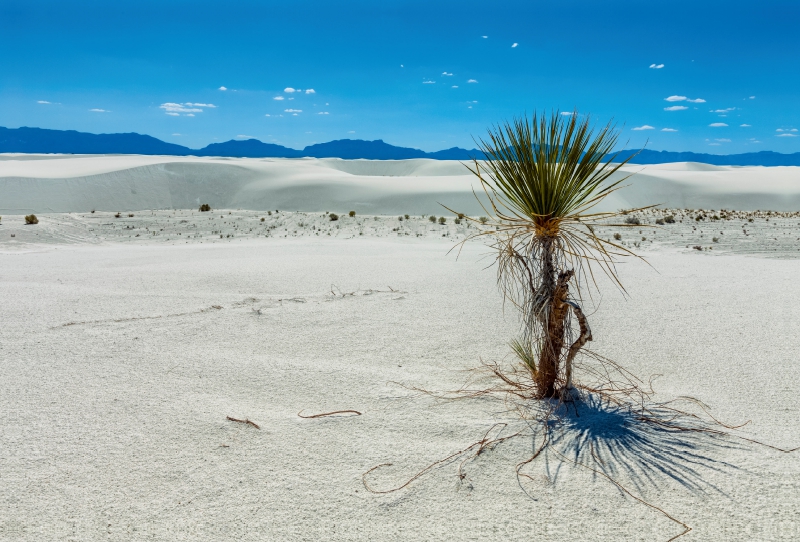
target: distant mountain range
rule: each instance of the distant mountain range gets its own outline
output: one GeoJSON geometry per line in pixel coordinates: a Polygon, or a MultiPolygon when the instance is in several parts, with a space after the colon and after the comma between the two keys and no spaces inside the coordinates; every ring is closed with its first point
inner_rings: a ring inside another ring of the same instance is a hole
{"type": "MultiPolygon", "coordinates": [[[[419,158],[442,160],[468,160],[474,157],[482,159],[484,154],[476,149],[468,150],[456,147],[430,153],[417,149],[390,145],[381,140],[370,141],[345,139],[307,146],[302,151],[275,144],[265,143],[256,139],[236,140],[212,144],[197,150],[175,144],[165,142],[150,136],[134,133],[112,134],[98,134],[24,127],[13,129],[0,127],[0,153],[119,154],[239,157],[264,158],[298,158],[303,157],[326,158],[392,160],[419,158]]],[[[700,153],[641,150],[623,150],[618,155],[620,160],[635,155],[630,162],[637,164],[651,164],[681,162],[697,162],[715,165],[751,166],[800,166],[800,153],[784,154],[768,151],[728,155],[717,155],[700,153]]]]}

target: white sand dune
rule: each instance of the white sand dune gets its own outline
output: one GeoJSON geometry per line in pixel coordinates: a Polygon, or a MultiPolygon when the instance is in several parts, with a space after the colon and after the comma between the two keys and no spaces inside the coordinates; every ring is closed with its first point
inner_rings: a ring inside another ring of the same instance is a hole
{"type": "MultiPolygon", "coordinates": [[[[393,161],[321,159],[245,159],[144,156],[4,155],[0,159],[0,213],[11,214],[54,212],[85,212],[93,209],[109,211],[135,211],[149,209],[189,209],[208,202],[212,207],[257,210],[278,209],[294,211],[320,212],[343,206],[365,214],[427,214],[444,212],[439,202],[468,214],[485,214],[471,192],[480,185],[461,163],[426,159],[393,161]]],[[[622,189],[603,205],[606,210],[647,205],[656,203],[673,208],[723,208],[747,210],[764,209],[787,211],[800,209],[800,167],[726,167],[684,163],[647,166],[625,166],[624,175],[633,174],[622,189]]]]}

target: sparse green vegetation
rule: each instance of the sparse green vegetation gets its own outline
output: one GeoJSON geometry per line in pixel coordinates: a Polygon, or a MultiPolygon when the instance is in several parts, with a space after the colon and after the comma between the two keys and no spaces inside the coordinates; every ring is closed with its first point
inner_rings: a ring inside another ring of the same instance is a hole
{"type": "Polygon", "coordinates": [[[31,225],[38,224],[39,221],[35,214],[29,214],[31,215],[27,215],[24,217],[26,225],[31,225]]]}
{"type": "Polygon", "coordinates": [[[443,215],[442,217],[439,217],[438,222],[440,225],[444,225],[446,223],[446,219],[443,215]]]}
{"type": "Polygon", "coordinates": [[[405,214],[404,217],[407,221],[410,217],[410,215],[409,214],[405,214]]]}
{"type": "Polygon", "coordinates": [[[675,223],[675,219],[674,215],[670,215],[664,218],[664,222],[668,224],[673,224],[675,223]]]}
{"type": "Polygon", "coordinates": [[[479,219],[479,221],[480,223],[485,225],[488,221],[488,218],[484,216],[481,216],[479,219]]]}
{"type": "Polygon", "coordinates": [[[356,216],[356,212],[351,210],[350,212],[349,210],[348,216],[351,217],[351,218],[356,216]]]}
{"type": "Polygon", "coordinates": [[[339,220],[339,216],[338,215],[334,213],[330,213],[329,216],[329,220],[332,221],[337,221],[339,220]]]}
{"type": "Polygon", "coordinates": [[[206,212],[211,211],[211,208],[209,204],[202,204],[201,206],[200,204],[199,211],[202,212],[206,212]]]}
{"type": "Polygon", "coordinates": [[[625,219],[625,223],[631,225],[641,225],[641,220],[637,217],[633,216],[629,216],[625,219]]]}
{"type": "Polygon", "coordinates": [[[435,223],[436,221],[436,217],[434,215],[430,215],[428,218],[430,222],[435,223]]]}
{"type": "Polygon", "coordinates": [[[614,239],[618,241],[622,239],[622,237],[620,233],[615,233],[613,236],[614,239]]]}

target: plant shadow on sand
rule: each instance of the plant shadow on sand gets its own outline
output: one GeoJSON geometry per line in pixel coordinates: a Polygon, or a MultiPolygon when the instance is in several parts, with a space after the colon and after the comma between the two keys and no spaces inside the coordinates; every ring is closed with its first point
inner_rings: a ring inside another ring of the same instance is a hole
{"type": "MultiPolygon", "coordinates": [[[[721,491],[707,481],[704,471],[712,471],[733,473],[741,468],[717,458],[727,449],[741,449],[742,445],[733,441],[730,437],[698,418],[689,418],[685,415],[679,420],[674,409],[649,406],[646,419],[633,405],[615,403],[593,395],[589,395],[571,402],[555,405],[552,415],[543,421],[533,421],[529,425],[536,441],[544,438],[549,440],[542,453],[548,478],[555,484],[564,467],[573,464],[595,471],[594,477],[603,475],[619,483],[627,483],[641,493],[649,488],[658,489],[672,481],[691,491],[721,491]]],[[[525,476],[519,468],[519,475],[525,476]]]]}

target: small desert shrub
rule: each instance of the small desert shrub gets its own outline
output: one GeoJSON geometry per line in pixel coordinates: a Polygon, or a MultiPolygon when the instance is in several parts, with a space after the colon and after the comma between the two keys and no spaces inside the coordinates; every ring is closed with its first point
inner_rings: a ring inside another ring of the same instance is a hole
{"type": "Polygon", "coordinates": [[[121,215],[119,212],[115,214],[114,217],[116,218],[120,218],[121,216],[121,215]]]}
{"type": "Polygon", "coordinates": [[[432,215],[428,217],[430,222],[435,223],[436,221],[436,217],[432,215]]]}
{"type": "Polygon", "coordinates": [[[710,218],[713,220],[718,220],[720,219],[719,216],[715,215],[714,215],[710,218]]]}
{"type": "Polygon", "coordinates": [[[625,220],[626,225],[627,224],[636,225],[640,225],[641,223],[640,219],[637,217],[632,216],[628,216],[625,220]]]}
{"type": "Polygon", "coordinates": [[[92,209],[91,212],[93,215],[95,213],[95,209],[92,209]]]}
{"type": "Polygon", "coordinates": [[[454,223],[458,225],[460,225],[462,221],[460,218],[456,218],[455,220],[454,218],[454,223]]]}
{"type": "Polygon", "coordinates": [[[439,224],[444,225],[446,222],[446,218],[442,216],[443,217],[439,217],[438,222],[439,224]]]}
{"type": "Polygon", "coordinates": [[[25,223],[30,225],[34,224],[38,224],[38,219],[35,214],[30,214],[32,215],[27,215],[23,218],[25,218],[25,223]]]}
{"type": "Polygon", "coordinates": [[[199,211],[202,212],[206,212],[211,211],[210,205],[208,204],[202,204],[201,206],[200,204],[199,211]]]}
{"type": "Polygon", "coordinates": [[[646,241],[646,237],[643,236],[641,239],[642,241],[646,241]]]}
{"type": "Polygon", "coordinates": [[[674,215],[670,215],[664,218],[664,222],[668,224],[672,224],[676,222],[675,221],[674,215]]]}
{"type": "Polygon", "coordinates": [[[129,212],[128,217],[132,217],[130,218],[134,217],[134,214],[130,213],[129,212]]]}
{"type": "Polygon", "coordinates": [[[339,217],[338,215],[334,213],[330,213],[329,216],[330,221],[338,221],[339,217]]]}
{"type": "Polygon", "coordinates": [[[399,216],[398,219],[398,220],[402,222],[403,220],[403,216],[399,216]]]}
{"type": "Polygon", "coordinates": [[[271,216],[272,215],[272,211],[268,211],[268,215],[271,216]]]}
{"type": "Polygon", "coordinates": [[[616,233],[613,235],[614,239],[618,241],[622,239],[622,237],[620,233],[616,233]]]}
{"type": "Polygon", "coordinates": [[[411,217],[407,214],[405,214],[404,217],[407,220],[411,217]]]}
{"type": "Polygon", "coordinates": [[[751,222],[752,224],[753,220],[751,217],[749,220],[748,218],[748,222],[751,222]]]}
{"type": "Polygon", "coordinates": [[[465,218],[465,215],[462,213],[458,213],[458,219],[460,219],[460,220],[465,218]]]}
{"type": "Polygon", "coordinates": [[[696,245],[692,247],[695,250],[701,251],[703,250],[702,246],[696,245]]]}
{"type": "Polygon", "coordinates": [[[481,216],[479,219],[480,223],[482,224],[486,224],[488,222],[488,218],[484,216],[481,216]]]}
{"type": "Polygon", "coordinates": [[[663,225],[665,224],[665,220],[663,219],[657,219],[656,221],[656,225],[663,225]]]}
{"type": "Polygon", "coordinates": [[[356,216],[356,212],[354,211],[349,211],[348,215],[350,216],[348,217],[352,217],[351,218],[356,216]]]}
{"type": "Polygon", "coordinates": [[[264,220],[266,219],[262,217],[260,220],[262,222],[266,221],[264,220]]]}
{"type": "Polygon", "coordinates": [[[712,241],[715,243],[719,242],[719,238],[718,237],[714,237],[713,236],[712,241]]]}

